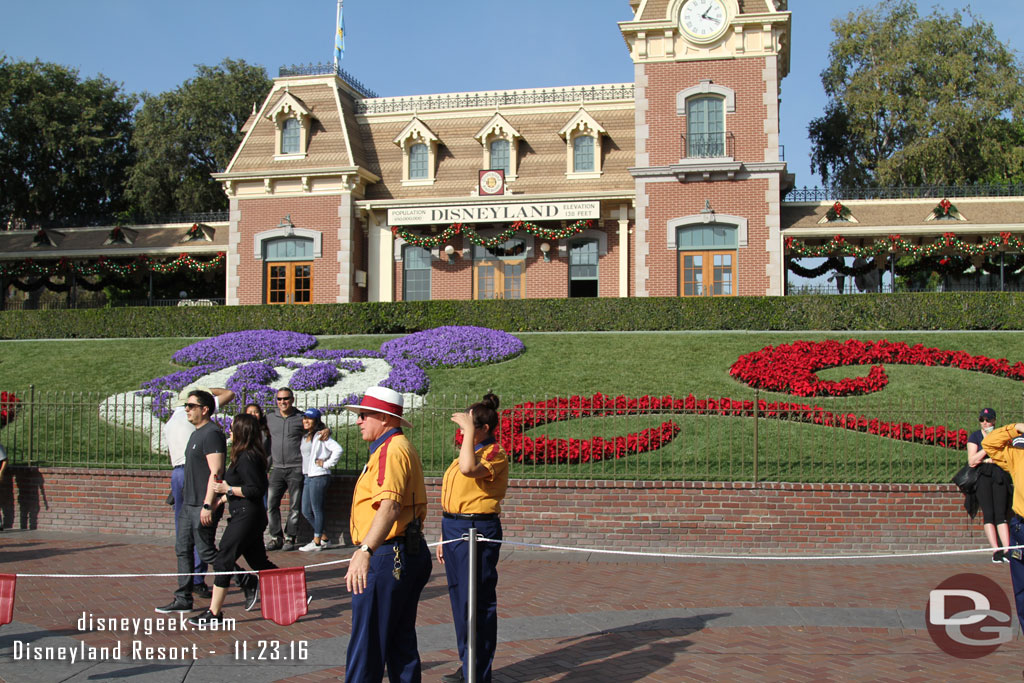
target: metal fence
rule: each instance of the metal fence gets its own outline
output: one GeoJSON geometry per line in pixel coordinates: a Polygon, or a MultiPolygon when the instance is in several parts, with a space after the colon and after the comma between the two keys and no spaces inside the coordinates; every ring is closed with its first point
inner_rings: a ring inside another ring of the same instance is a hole
{"type": "MultiPolygon", "coordinates": [[[[912,404],[872,396],[804,399],[747,391],[745,398],[690,397],[669,402],[585,397],[554,399],[544,396],[503,397],[502,425],[511,455],[510,475],[521,478],[827,482],[946,482],[965,460],[967,428],[973,429],[979,404],[937,405],[926,397],[912,404]]],[[[163,469],[169,466],[161,426],[169,411],[132,392],[110,396],[85,392],[40,392],[30,388],[14,392],[18,400],[0,405],[8,420],[0,436],[13,464],[36,466],[139,468],[163,469]]],[[[407,412],[415,428],[407,432],[420,453],[427,475],[440,476],[456,455],[455,428],[449,417],[477,400],[471,397],[430,394],[407,412]]],[[[337,409],[345,397],[321,397],[318,403],[344,452],[336,472],[359,472],[368,453],[350,413],[337,409]]],[[[1004,397],[1003,401],[983,401],[1004,415],[1016,415],[1022,408],[1020,397],[1004,397]]],[[[222,425],[235,410],[231,405],[216,418],[222,425]]],[[[299,408],[312,406],[299,395],[299,408]]]]}

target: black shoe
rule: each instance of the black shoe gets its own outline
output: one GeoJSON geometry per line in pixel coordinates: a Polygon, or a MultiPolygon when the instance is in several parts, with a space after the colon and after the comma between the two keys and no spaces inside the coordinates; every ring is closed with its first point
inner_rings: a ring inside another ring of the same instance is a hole
{"type": "Polygon", "coordinates": [[[460,666],[457,670],[449,674],[443,675],[441,679],[444,683],[463,683],[464,679],[463,668],[460,666]]]}
{"type": "Polygon", "coordinates": [[[213,615],[211,611],[207,609],[202,614],[188,619],[188,623],[193,626],[203,629],[212,629],[221,626],[224,618],[223,609],[219,615],[213,615]]]}
{"type": "Polygon", "coordinates": [[[193,611],[193,606],[191,602],[186,602],[177,599],[169,604],[164,606],[155,608],[155,612],[164,614],[171,613],[185,613],[193,611]]]}
{"type": "Polygon", "coordinates": [[[283,539],[279,538],[274,538],[265,545],[265,549],[268,551],[273,551],[280,550],[283,546],[283,539]]]}
{"type": "Polygon", "coordinates": [[[259,590],[259,580],[257,576],[253,575],[247,575],[247,579],[243,585],[243,589],[245,596],[245,602],[244,607],[245,611],[253,611],[258,600],[259,590]]]}
{"type": "Polygon", "coordinates": [[[1004,553],[1002,550],[998,550],[993,553],[992,558],[992,563],[999,564],[1003,562],[1004,558],[1004,553]]]}
{"type": "Polygon", "coordinates": [[[292,551],[296,550],[299,546],[295,538],[290,537],[283,545],[282,550],[287,551],[292,551]]]}
{"type": "Polygon", "coordinates": [[[210,587],[204,583],[199,584],[193,584],[193,596],[198,597],[204,599],[212,599],[212,591],[210,587]]]}
{"type": "Polygon", "coordinates": [[[1011,557],[1010,551],[1002,550],[1002,554],[1001,559],[1003,563],[1010,563],[1011,557]]]}

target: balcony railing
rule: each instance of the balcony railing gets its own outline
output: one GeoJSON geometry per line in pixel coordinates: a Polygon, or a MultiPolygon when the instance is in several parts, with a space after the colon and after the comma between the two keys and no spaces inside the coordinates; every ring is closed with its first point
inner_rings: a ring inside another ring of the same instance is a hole
{"type": "Polygon", "coordinates": [[[681,134],[681,159],[709,159],[730,157],[735,158],[735,139],[732,132],[724,133],[692,134],[681,134]]]}
{"type": "Polygon", "coordinates": [[[369,98],[376,98],[378,95],[349,73],[331,62],[325,62],[302,65],[280,66],[279,71],[279,77],[318,75],[337,75],[363,96],[369,98]]]}
{"type": "Polygon", "coordinates": [[[784,201],[792,203],[799,202],[827,202],[837,200],[868,200],[930,198],[937,199],[959,197],[997,197],[1010,196],[1015,197],[1024,196],[1024,185],[1019,184],[995,185],[979,185],[962,186],[952,185],[872,187],[856,187],[792,188],[784,197],[784,201]]]}

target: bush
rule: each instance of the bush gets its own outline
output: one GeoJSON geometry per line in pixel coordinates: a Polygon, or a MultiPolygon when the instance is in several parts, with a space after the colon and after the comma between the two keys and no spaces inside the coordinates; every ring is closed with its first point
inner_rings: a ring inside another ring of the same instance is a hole
{"type": "Polygon", "coordinates": [[[0,339],[159,337],[203,337],[249,329],[278,329],[313,334],[402,334],[445,325],[473,325],[515,332],[542,331],[731,330],[800,331],[878,330],[883,331],[938,330],[1021,330],[1024,319],[1015,312],[1024,302],[1024,293],[1009,292],[867,294],[851,296],[811,295],[781,297],[528,299],[524,300],[393,302],[289,306],[149,307],[73,310],[0,311],[0,339]]]}

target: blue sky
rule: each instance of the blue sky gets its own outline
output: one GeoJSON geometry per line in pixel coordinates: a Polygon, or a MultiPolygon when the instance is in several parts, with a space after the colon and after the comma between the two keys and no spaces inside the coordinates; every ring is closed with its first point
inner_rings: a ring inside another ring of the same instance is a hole
{"type": "MultiPolygon", "coordinates": [[[[630,19],[628,0],[516,0],[500,3],[463,0],[345,0],[347,42],[343,68],[381,95],[391,96],[427,93],[574,85],[633,81],[633,67],[616,22],[630,19]]],[[[217,64],[226,56],[265,66],[272,77],[282,65],[332,60],[336,0],[177,0],[173,2],[154,0],[38,0],[6,3],[0,29],[0,51],[11,58],[57,62],[77,68],[83,77],[101,73],[131,91],[157,93],[172,89],[194,75],[194,64],[217,64]]],[[[782,140],[789,165],[800,187],[820,184],[809,171],[808,121],[822,113],[825,103],[818,75],[827,62],[831,20],[867,3],[789,0],[793,28],[791,69],[782,89],[782,140]]],[[[1008,9],[1019,0],[972,0],[974,15],[993,24],[999,37],[1018,51],[1024,51],[1024,13],[1008,9]]],[[[923,14],[932,8],[964,8],[966,1],[918,2],[923,14]]]]}

